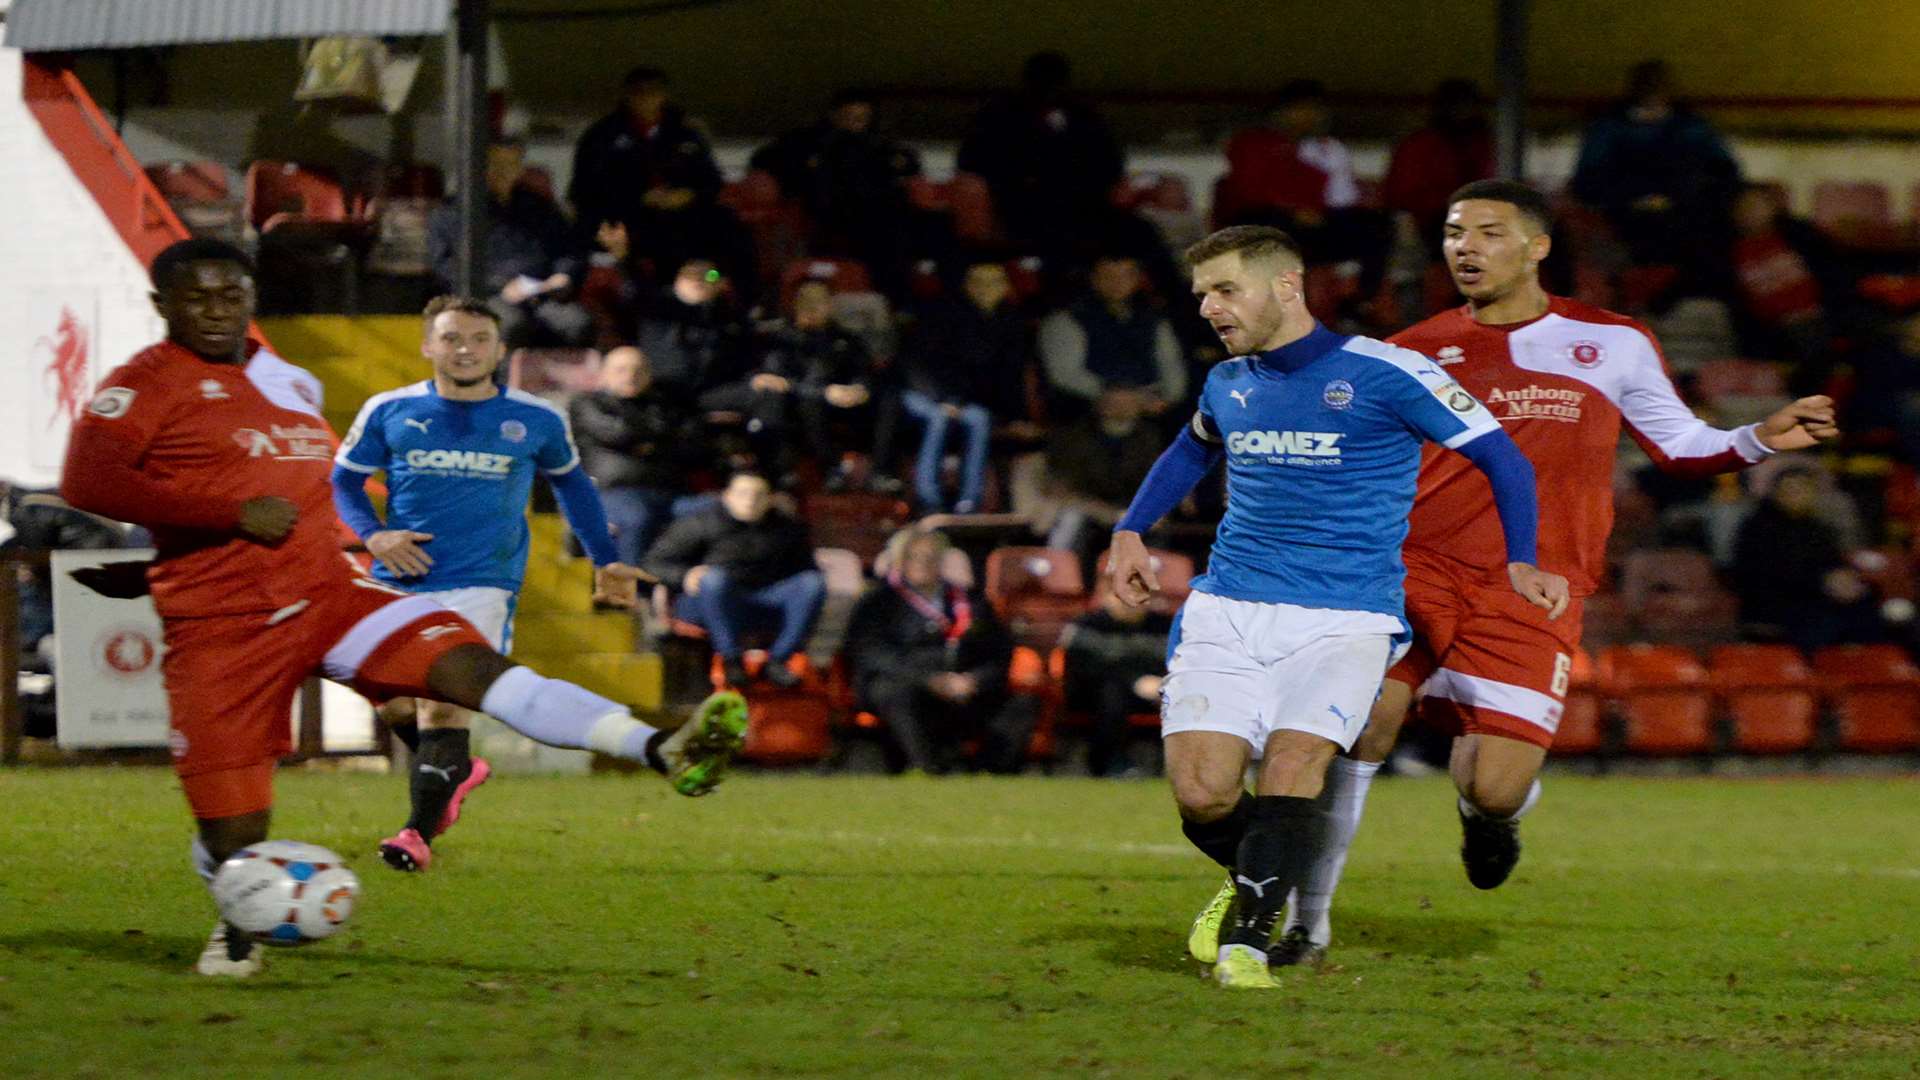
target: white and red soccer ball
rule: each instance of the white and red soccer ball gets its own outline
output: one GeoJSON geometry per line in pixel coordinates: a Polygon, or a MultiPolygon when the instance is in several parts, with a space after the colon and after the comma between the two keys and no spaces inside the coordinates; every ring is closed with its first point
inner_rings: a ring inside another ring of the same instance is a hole
{"type": "Polygon", "coordinates": [[[291,946],[305,944],[332,936],[351,916],[361,890],[357,877],[338,854],[321,846],[292,841],[274,840],[254,844],[230,856],[217,871],[210,889],[225,921],[257,940],[270,945],[291,946]]]}

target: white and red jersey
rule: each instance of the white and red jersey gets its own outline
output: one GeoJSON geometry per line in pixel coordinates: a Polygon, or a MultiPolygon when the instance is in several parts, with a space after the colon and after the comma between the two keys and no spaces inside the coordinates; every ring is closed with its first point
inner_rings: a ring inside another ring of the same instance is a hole
{"type": "Polygon", "coordinates": [[[169,618],[280,611],[359,576],[358,568],[344,557],[329,478],[337,439],[320,412],[321,386],[310,373],[258,348],[244,365],[211,363],[179,345],[167,341],[143,350],[106,377],[73,431],[63,472],[61,493],[74,507],[151,529],[158,555],[147,576],[158,613],[169,618]],[[241,503],[269,495],[285,497],[298,507],[298,521],[282,542],[269,546],[242,537],[237,531],[241,503]]]}
{"type": "MultiPolygon", "coordinates": [[[[1745,468],[1769,454],[1752,425],[1731,431],[1714,428],[1694,415],[1675,393],[1656,338],[1634,319],[1554,296],[1545,315],[1525,323],[1480,325],[1464,306],[1426,319],[1389,340],[1431,357],[1493,413],[1535,467],[1539,500],[1539,566],[1567,577],[1576,596],[1593,592],[1604,569],[1606,543],[1613,519],[1612,474],[1622,425],[1664,470],[1701,476],[1745,468]]],[[[1430,444],[1425,449],[1405,549],[1505,582],[1505,548],[1489,482],[1468,459],[1430,444]]]]}

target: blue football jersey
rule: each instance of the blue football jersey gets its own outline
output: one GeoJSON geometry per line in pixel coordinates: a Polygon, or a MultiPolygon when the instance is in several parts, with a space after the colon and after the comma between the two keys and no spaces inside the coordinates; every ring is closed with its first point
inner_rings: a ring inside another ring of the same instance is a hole
{"type": "Polygon", "coordinates": [[[1194,589],[1234,599],[1332,609],[1373,611],[1404,618],[1402,545],[1407,529],[1425,439],[1453,449],[1501,428],[1489,411],[1424,355],[1364,337],[1347,337],[1317,326],[1308,336],[1274,351],[1224,361],[1209,372],[1193,422],[1194,432],[1205,444],[1225,450],[1229,494],[1206,574],[1194,581],[1194,589]]]}
{"type": "Polygon", "coordinates": [[[414,591],[433,591],[484,586],[518,591],[522,585],[530,538],[526,517],[535,468],[555,477],[579,467],[579,459],[565,415],[535,395],[512,389],[482,401],[452,401],[439,396],[431,379],[373,396],[364,405],[335,459],[338,466],[367,474],[385,471],[389,496],[384,526],[432,534],[422,546],[435,562],[426,576],[398,579],[376,560],[374,575],[414,591]]]}

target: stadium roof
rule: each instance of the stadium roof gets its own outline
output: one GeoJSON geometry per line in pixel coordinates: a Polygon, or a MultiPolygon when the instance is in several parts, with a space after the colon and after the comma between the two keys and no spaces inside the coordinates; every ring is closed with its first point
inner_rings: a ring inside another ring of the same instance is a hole
{"type": "Polygon", "coordinates": [[[377,36],[441,35],[448,25],[453,0],[12,0],[5,22],[7,46],[29,51],[61,51],[311,37],[346,34],[377,36]]]}

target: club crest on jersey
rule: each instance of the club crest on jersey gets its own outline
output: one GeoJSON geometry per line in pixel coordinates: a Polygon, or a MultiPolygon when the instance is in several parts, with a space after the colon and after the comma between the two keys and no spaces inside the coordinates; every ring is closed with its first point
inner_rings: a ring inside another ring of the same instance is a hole
{"type": "Polygon", "coordinates": [[[1436,361],[1443,366],[1464,362],[1464,350],[1458,345],[1449,345],[1438,350],[1435,355],[1436,361]]]}
{"type": "Polygon", "coordinates": [[[1573,342],[1569,347],[1569,357],[1579,367],[1590,369],[1598,366],[1605,360],[1605,351],[1599,343],[1587,340],[1573,342]]]}
{"type": "Polygon", "coordinates": [[[526,425],[521,421],[510,419],[500,423],[500,435],[509,442],[519,443],[524,441],[528,432],[526,425]]]}
{"type": "Polygon", "coordinates": [[[1342,379],[1335,379],[1326,384],[1323,390],[1323,402],[1329,409],[1342,410],[1350,408],[1354,400],[1355,390],[1351,383],[1342,379]]]}
{"type": "Polygon", "coordinates": [[[125,414],[137,394],[133,389],[122,387],[109,387],[99,392],[87,407],[87,412],[105,419],[115,419],[125,414]]]}

